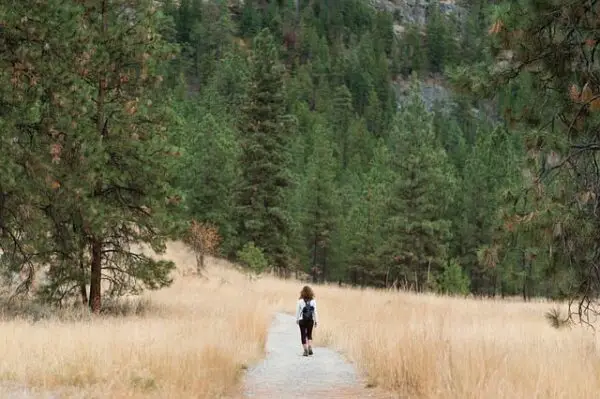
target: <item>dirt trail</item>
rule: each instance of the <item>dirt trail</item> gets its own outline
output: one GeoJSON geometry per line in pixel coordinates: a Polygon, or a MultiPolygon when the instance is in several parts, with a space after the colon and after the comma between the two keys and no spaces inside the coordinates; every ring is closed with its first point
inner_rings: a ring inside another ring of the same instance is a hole
{"type": "MultiPolygon", "coordinates": [[[[314,348],[314,355],[310,357],[303,357],[300,343],[299,332],[293,316],[277,313],[270,329],[266,346],[266,358],[261,362],[249,370],[245,378],[244,397],[260,399],[273,398],[281,399],[296,398],[321,398],[325,399],[350,398],[391,398],[392,396],[385,396],[376,390],[365,388],[365,382],[357,372],[353,365],[348,362],[339,354],[331,349],[319,347],[314,348]]],[[[319,332],[317,327],[315,334],[319,332]]]]}

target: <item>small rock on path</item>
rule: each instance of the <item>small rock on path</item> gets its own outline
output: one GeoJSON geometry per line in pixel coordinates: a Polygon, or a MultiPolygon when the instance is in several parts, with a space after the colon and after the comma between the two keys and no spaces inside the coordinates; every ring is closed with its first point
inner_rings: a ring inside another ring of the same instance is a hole
{"type": "MultiPolygon", "coordinates": [[[[365,388],[365,382],[353,366],[338,353],[330,349],[321,347],[313,348],[315,355],[308,357],[302,356],[302,349],[300,339],[300,333],[293,316],[277,313],[268,334],[266,349],[266,359],[248,370],[245,378],[244,397],[258,399],[275,398],[279,399],[316,398],[332,399],[341,398],[391,398],[395,396],[385,396],[377,390],[365,388]]],[[[317,327],[314,334],[320,333],[317,327]]]]}

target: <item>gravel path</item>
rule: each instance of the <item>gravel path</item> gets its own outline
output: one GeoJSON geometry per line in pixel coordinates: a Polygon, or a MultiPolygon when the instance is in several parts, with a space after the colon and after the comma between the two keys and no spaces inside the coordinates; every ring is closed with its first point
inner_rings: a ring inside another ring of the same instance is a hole
{"type": "MultiPolygon", "coordinates": [[[[2,386],[0,386],[0,398],[5,399],[58,399],[62,397],[56,392],[46,392],[32,389],[12,383],[4,381],[2,381],[2,386]]],[[[77,397],[72,395],[71,395],[70,398],[77,397]]],[[[82,398],[85,396],[81,395],[78,397],[82,398]]]]}
{"type": "MultiPolygon", "coordinates": [[[[313,348],[315,355],[308,357],[303,357],[299,331],[293,316],[277,312],[267,338],[266,350],[267,354],[264,360],[249,370],[245,379],[245,397],[258,399],[275,398],[279,399],[296,398],[322,398],[326,399],[345,398],[383,398],[382,393],[375,390],[365,388],[365,383],[353,366],[339,354],[331,349],[320,347],[313,348]]],[[[313,334],[320,333],[318,327],[313,334]]]]}

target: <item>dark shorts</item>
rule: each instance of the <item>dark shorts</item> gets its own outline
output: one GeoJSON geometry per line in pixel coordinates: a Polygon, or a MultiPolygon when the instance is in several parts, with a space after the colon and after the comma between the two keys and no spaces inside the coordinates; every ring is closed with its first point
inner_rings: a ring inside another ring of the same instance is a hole
{"type": "Polygon", "coordinates": [[[299,324],[301,336],[301,340],[302,344],[306,344],[307,339],[308,340],[312,340],[312,332],[314,324],[314,321],[310,320],[299,320],[299,324]]]}

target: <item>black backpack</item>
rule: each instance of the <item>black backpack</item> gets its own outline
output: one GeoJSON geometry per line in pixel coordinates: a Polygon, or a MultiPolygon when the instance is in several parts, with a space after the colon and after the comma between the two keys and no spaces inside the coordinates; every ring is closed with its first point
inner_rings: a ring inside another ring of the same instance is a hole
{"type": "Polygon", "coordinates": [[[314,308],[311,304],[310,306],[310,301],[306,301],[305,299],[305,305],[302,311],[302,319],[305,320],[309,320],[309,321],[313,320],[314,308]]]}

